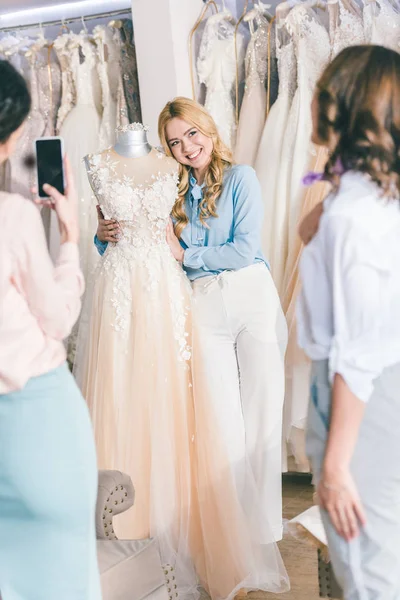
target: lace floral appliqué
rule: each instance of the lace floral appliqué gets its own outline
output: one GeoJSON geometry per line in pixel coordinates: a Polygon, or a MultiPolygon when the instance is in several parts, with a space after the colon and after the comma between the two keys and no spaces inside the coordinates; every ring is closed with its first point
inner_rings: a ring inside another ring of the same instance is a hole
{"type": "Polygon", "coordinates": [[[182,275],[181,269],[173,257],[166,241],[166,229],[172,208],[178,193],[178,176],[176,172],[153,175],[150,181],[138,186],[132,177],[117,175],[118,163],[106,152],[102,155],[92,155],[89,159],[90,168],[89,172],[95,192],[105,218],[117,220],[121,225],[122,237],[117,244],[109,244],[103,259],[98,266],[98,272],[95,276],[105,271],[112,280],[112,290],[110,300],[114,313],[112,327],[127,339],[131,320],[135,318],[134,299],[132,289],[132,271],[137,268],[140,285],[145,287],[149,308],[153,314],[164,306],[160,301],[161,294],[166,293],[164,287],[166,280],[168,287],[168,299],[172,311],[174,324],[174,335],[178,348],[179,359],[184,362],[189,360],[191,355],[186,328],[186,322],[189,308],[184,306],[183,286],[189,284],[182,275]],[[164,273],[168,273],[167,280],[164,273]]]}

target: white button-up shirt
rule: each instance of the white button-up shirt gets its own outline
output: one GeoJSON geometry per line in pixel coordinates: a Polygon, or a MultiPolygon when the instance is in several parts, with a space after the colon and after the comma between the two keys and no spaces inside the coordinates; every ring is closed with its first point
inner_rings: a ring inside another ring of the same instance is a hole
{"type": "Polygon", "coordinates": [[[349,172],[342,177],[339,189],[327,197],[317,234],[303,251],[300,268],[302,289],[297,308],[299,344],[312,360],[329,359],[331,381],[336,373],[342,376],[353,393],[363,401],[368,401],[373,389],[373,381],[380,375],[384,368],[400,362],[400,205],[398,201],[389,200],[383,197],[378,186],[361,173],[349,172]]]}

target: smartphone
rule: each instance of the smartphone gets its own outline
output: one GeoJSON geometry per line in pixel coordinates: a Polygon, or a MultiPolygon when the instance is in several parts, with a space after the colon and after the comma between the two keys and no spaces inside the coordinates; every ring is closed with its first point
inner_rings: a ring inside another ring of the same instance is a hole
{"type": "Polygon", "coordinates": [[[49,198],[43,189],[43,185],[47,183],[51,185],[58,190],[61,194],[65,194],[65,185],[64,166],[63,162],[64,154],[63,140],[59,137],[44,137],[36,140],[35,143],[36,154],[38,194],[40,198],[49,198]]]}

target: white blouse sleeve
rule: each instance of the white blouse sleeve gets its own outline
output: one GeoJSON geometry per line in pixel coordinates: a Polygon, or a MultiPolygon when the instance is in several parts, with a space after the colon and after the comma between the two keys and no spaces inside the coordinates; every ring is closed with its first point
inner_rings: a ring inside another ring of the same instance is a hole
{"type": "Polygon", "coordinates": [[[333,296],[333,340],[329,361],[331,381],[336,373],[342,376],[353,393],[362,401],[368,401],[373,390],[373,381],[383,371],[381,346],[382,340],[381,329],[382,325],[381,316],[384,309],[383,300],[384,280],[391,274],[385,265],[385,256],[379,256],[373,239],[343,216],[334,216],[328,218],[325,224],[325,247],[326,263],[333,296]]]}

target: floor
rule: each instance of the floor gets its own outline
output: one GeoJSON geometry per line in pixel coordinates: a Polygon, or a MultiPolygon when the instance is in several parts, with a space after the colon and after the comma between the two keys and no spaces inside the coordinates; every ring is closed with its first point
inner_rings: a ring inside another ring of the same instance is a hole
{"type": "MultiPolygon", "coordinates": [[[[291,590],[283,594],[272,594],[264,592],[252,592],[247,598],[251,600],[319,600],[317,561],[317,553],[315,549],[289,536],[285,536],[279,544],[280,549],[291,583],[291,590]]],[[[311,476],[296,474],[291,475],[284,475],[283,484],[283,518],[289,520],[304,511],[312,505],[313,488],[311,484],[311,476]]],[[[202,594],[201,600],[208,600],[208,595],[202,594]]]]}
{"type": "MultiPolygon", "coordinates": [[[[289,536],[285,536],[279,544],[280,549],[291,583],[291,590],[283,594],[253,593],[249,594],[250,600],[319,600],[317,562],[317,553],[315,549],[289,536]]],[[[283,519],[291,519],[312,505],[313,488],[311,484],[311,477],[304,475],[284,475],[283,488],[283,519]]]]}

